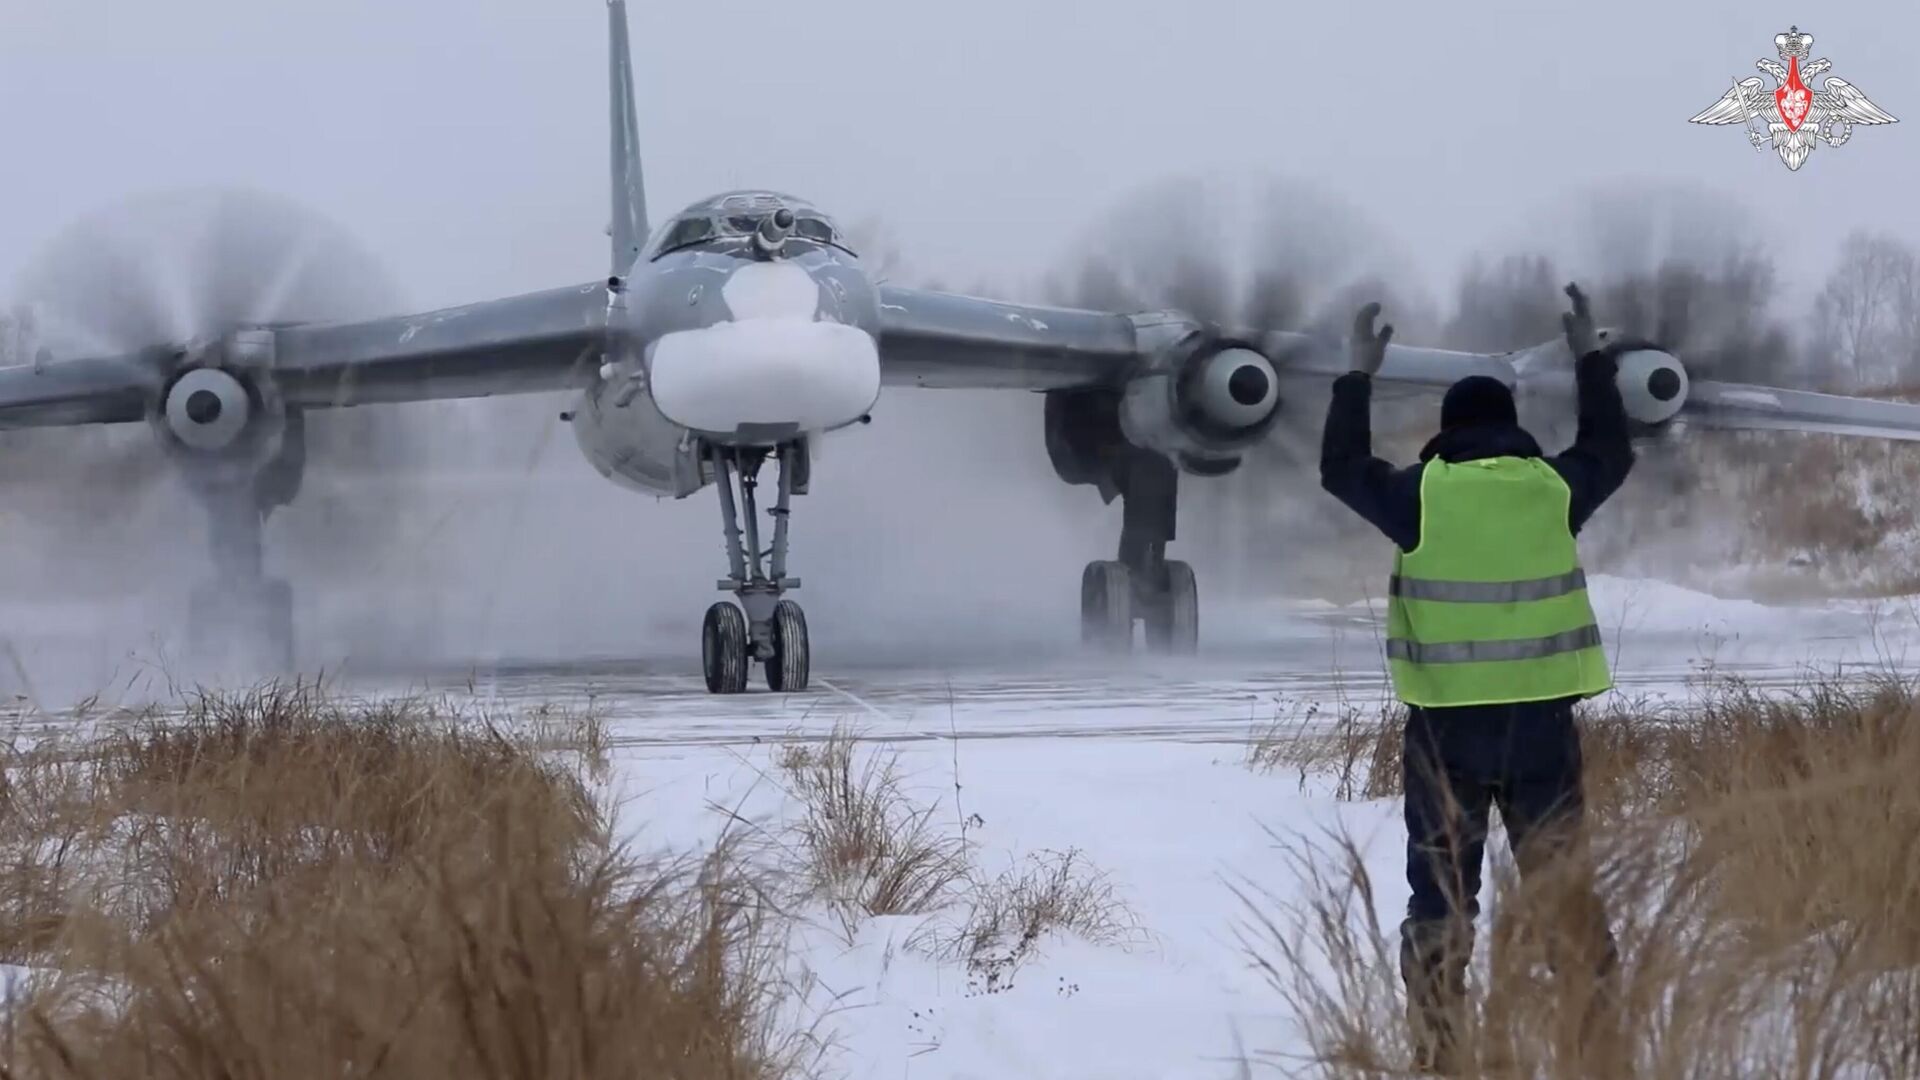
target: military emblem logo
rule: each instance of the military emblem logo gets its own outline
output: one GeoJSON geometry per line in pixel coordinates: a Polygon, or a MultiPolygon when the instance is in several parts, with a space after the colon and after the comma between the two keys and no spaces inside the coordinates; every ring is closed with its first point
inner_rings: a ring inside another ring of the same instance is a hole
{"type": "Polygon", "coordinates": [[[1780,62],[1762,57],[1755,65],[1777,83],[1770,90],[1759,76],[1737,80],[1718,102],[1689,120],[1693,123],[1718,125],[1742,123],[1755,150],[1774,149],[1789,170],[1799,170],[1820,141],[1837,148],[1848,141],[1855,125],[1895,124],[1896,118],[1875,105],[1860,90],[1842,78],[1827,76],[1817,91],[1810,83],[1833,67],[1830,59],[1811,60],[1813,37],[1794,26],[1774,39],[1780,62]]]}

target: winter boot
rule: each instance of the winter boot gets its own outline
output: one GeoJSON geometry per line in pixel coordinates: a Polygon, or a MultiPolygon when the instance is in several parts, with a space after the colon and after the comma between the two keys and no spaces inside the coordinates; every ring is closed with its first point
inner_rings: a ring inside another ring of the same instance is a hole
{"type": "Polygon", "coordinates": [[[1459,1043],[1467,1023],[1466,969],[1471,952],[1473,935],[1471,925],[1452,920],[1418,921],[1408,919],[1401,925],[1401,970],[1407,993],[1407,1015],[1416,1071],[1441,1075],[1459,1075],[1464,1063],[1459,1043]]]}
{"type": "Polygon", "coordinates": [[[1601,1075],[1626,1075],[1632,1059],[1631,1041],[1627,1030],[1623,982],[1616,942],[1603,925],[1593,946],[1598,955],[1589,957],[1594,960],[1590,995],[1580,1023],[1581,1058],[1601,1075]]]}

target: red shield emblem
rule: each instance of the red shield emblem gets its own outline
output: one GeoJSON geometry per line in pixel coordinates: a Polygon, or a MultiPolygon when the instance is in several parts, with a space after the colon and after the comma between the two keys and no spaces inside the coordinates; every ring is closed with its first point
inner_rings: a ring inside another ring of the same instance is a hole
{"type": "Polygon", "coordinates": [[[1797,56],[1790,60],[1788,78],[1775,92],[1777,110],[1790,131],[1796,131],[1810,111],[1811,93],[1800,77],[1797,56]]]}

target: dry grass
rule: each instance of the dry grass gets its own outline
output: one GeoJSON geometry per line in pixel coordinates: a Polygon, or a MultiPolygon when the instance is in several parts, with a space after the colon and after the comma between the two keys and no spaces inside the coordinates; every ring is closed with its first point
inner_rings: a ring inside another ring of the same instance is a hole
{"type": "Polygon", "coordinates": [[[193,700],[183,717],[152,717],[117,730],[7,749],[4,811],[0,820],[0,958],[48,972],[5,1011],[0,1060],[8,1076],[542,1077],[653,1076],[752,1078],[792,1075],[799,1043],[778,1037],[773,926],[760,884],[728,847],[683,866],[640,863],[609,843],[605,821],[568,752],[599,744],[592,721],[571,725],[548,716],[521,730],[412,703],[352,704],[299,685],[193,700]]]}
{"type": "Polygon", "coordinates": [[[1315,778],[1332,777],[1335,797],[1343,800],[1380,798],[1399,793],[1401,736],[1406,714],[1403,707],[1391,704],[1372,711],[1344,704],[1331,719],[1325,717],[1318,702],[1291,706],[1273,721],[1253,730],[1243,759],[1248,768],[1264,774],[1284,770],[1294,774],[1302,790],[1315,778]]]}
{"type": "Polygon", "coordinates": [[[1901,597],[1920,593],[1920,505],[1906,496],[1920,481],[1920,450],[1912,445],[1816,434],[1715,432],[1690,435],[1677,446],[1653,451],[1607,515],[1583,541],[1591,569],[1709,584],[1724,578],[1729,566],[1745,569],[1727,585],[1781,599],[1838,596],[1901,597]],[[1782,482],[1782,478],[1819,477],[1819,483],[1782,482]]]}
{"type": "MultiPolygon", "coordinates": [[[[1600,890],[1612,913],[1624,963],[1616,995],[1608,997],[1591,973],[1563,962],[1557,975],[1550,961],[1569,956],[1577,873],[1519,882],[1497,876],[1494,926],[1469,978],[1481,989],[1462,1038],[1470,1075],[1692,1077],[1920,1076],[1920,848],[1920,698],[1902,680],[1815,682],[1791,694],[1764,693],[1738,682],[1718,682],[1680,710],[1620,706],[1588,716],[1585,733],[1596,820],[1592,843],[1600,890]]],[[[1379,926],[1372,881],[1352,844],[1339,840],[1291,849],[1307,885],[1302,901],[1284,903],[1254,894],[1248,946],[1308,1025],[1311,1073],[1336,1077],[1393,1076],[1406,1069],[1408,1050],[1388,927],[1379,926]]]]}
{"type": "Polygon", "coordinates": [[[974,876],[967,892],[964,916],[956,923],[932,923],[910,943],[922,951],[944,960],[965,962],[973,992],[989,994],[1011,990],[1016,972],[1035,955],[1048,934],[1071,935],[1097,945],[1125,944],[1141,930],[1135,914],[1117,895],[1108,878],[1077,850],[1037,852],[992,878],[974,876]]]}
{"type": "Polygon", "coordinates": [[[910,937],[908,946],[937,959],[964,964],[975,993],[998,993],[1010,988],[1016,971],[1036,955],[1049,935],[1070,935],[1097,945],[1124,944],[1139,930],[1137,921],[1106,876],[1078,850],[1036,852],[996,875],[981,871],[961,820],[958,836],[941,827],[938,802],[917,802],[904,788],[896,754],[881,747],[861,754],[861,742],[851,729],[839,725],[823,743],[788,742],[777,761],[801,807],[789,850],[798,856],[798,877],[811,883],[805,899],[824,903],[849,941],[868,915],[935,915],[910,937]]]}
{"type": "Polygon", "coordinates": [[[952,903],[969,872],[969,852],[964,839],[946,833],[935,819],[938,805],[916,803],[904,790],[896,756],[887,753],[857,754],[860,741],[851,729],[838,725],[827,739],[817,744],[787,743],[778,762],[803,810],[794,827],[803,876],[812,886],[812,898],[823,902],[848,934],[867,916],[925,914],[952,903]]]}

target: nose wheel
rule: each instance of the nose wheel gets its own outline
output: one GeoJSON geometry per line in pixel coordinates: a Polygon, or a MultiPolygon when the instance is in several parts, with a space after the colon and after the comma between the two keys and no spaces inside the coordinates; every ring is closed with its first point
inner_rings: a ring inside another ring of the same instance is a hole
{"type": "Polygon", "coordinates": [[[771,651],[765,660],[765,674],[769,689],[776,692],[806,690],[810,675],[810,646],[805,616],[799,604],[790,600],[780,600],[775,608],[771,629],[771,651]]]}
{"type": "Polygon", "coordinates": [[[762,663],[768,688],[778,693],[806,691],[810,681],[810,642],[806,619],[800,605],[783,594],[800,586],[800,580],[785,575],[791,496],[803,488],[807,465],[804,446],[790,443],[775,450],[715,448],[710,455],[721,505],[732,574],[717,585],[737,599],[711,605],[702,624],[702,670],[709,693],[737,694],[746,691],[752,661],[762,663]],[[771,546],[763,552],[760,547],[756,494],[758,471],[769,456],[777,457],[780,468],[771,546]]]}
{"type": "Polygon", "coordinates": [[[704,677],[708,692],[718,694],[743,693],[748,683],[750,648],[746,621],[739,607],[732,603],[722,601],[711,606],[704,617],[702,631],[702,661],[704,677]]]}

